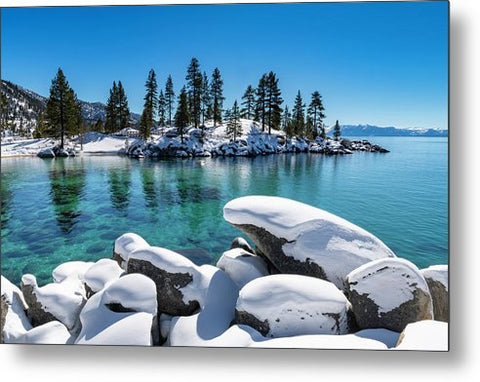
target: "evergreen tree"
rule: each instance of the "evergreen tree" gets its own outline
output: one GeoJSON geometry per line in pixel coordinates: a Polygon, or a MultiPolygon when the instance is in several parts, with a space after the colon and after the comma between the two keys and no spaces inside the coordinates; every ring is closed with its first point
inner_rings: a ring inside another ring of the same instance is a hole
{"type": "Polygon", "coordinates": [[[172,115],[173,107],[175,100],[174,98],[175,96],[173,85],[173,83],[171,75],[169,75],[165,86],[165,105],[166,111],[168,114],[168,126],[171,127],[172,125],[172,115]]]}
{"type": "Polygon", "coordinates": [[[201,108],[202,120],[202,129],[205,125],[205,121],[211,118],[212,110],[211,100],[210,87],[208,77],[206,73],[204,71],[203,75],[202,86],[201,108]]]}
{"type": "Polygon", "coordinates": [[[255,119],[257,122],[261,122],[262,127],[262,131],[265,131],[266,113],[266,106],[267,84],[267,76],[265,73],[260,79],[256,90],[255,119]]]}
{"type": "Polygon", "coordinates": [[[237,101],[236,99],[235,101],[232,108],[228,114],[226,134],[230,137],[233,136],[233,140],[236,141],[238,134],[239,136],[242,132],[242,126],[240,120],[240,112],[237,101]]]}
{"type": "Polygon", "coordinates": [[[141,136],[145,141],[149,138],[151,133],[151,129],[154,124],[154,120],[156,112],[158,105],[157,90],[157,86],[156,75],[152,68],[149,72],[147,80],[145,84],[146,89],[146,93],[144,97],[144,107],[140,123],[141,136]]]}
{"type": "Polygon", "coordinates": [[[159,126],[165,126],[166,120],[166,99],[162,90],[161,89],[159,94],[158,101],[158,109],[159,123],[158,121],[159,126]]]}
{"type": "Polygon", "coordinates": [[[0,131],[3,132],[8,129],[9,125],[9,111],[8,100],[4,93],[3,88],[2,89],[0,93],[0,131]]]}
{"type": "Polygon", "coordinates": [[[334,127],[334,136],[335,140],[338,140],[340,138],[341,134],[341,126],[339,125],[339,121],[337,120],[334,127]]]}
{"type": "Polygon", "coordinates": [[[118,84],[116,102],[116,107],[117,129],[123,129],[129,127],[130,117],[130,112],[126,95],[121,81],[119,81],[118,84]]]}
{"type": "Polygon", "coordinates": [[[296,135],[302,136],[304,134],[305,122],[305,105],[303,102],[300,91],[299,90],[295,99],[294,106],[292,112],[292,133],[296,135]]]}
{"type": "Polygon", "coordinates": [[[118,90],[115,80],[109,93],[109,97],[106,104],[105,109],[106,116],[105,117],[105,131],[109,133],[113,133],[116,127],[117,99],[118,90]]]}
{"type": "Polygon", "coordinates": [[[246,90],[243,96],[242,97],[242,103],[243,109],[242,107],[241,114],[242,118],[249,119],[253,119],[254,115],[255,103],[255,89],[250,85],[249,85],[246,90]]]}
{"type": "Polygon", "coordinates": [[[42,138],[47,137],[48,128],[47,124],[45,120],[45,113],[41,112],[38,117],[37,122],[33,136],[35,138],[42,138]]]}
{"type": "Polygon", "coordinates": [[[282,110],[280,105],[283,103],[283,99],[281,97],[281,92],[278,86],[278,79],[275,74],[271,71],[266,78],[265,106],[265,112],[268,124],[268,133],[271,134],[271,129],[272,127],[276,129],[280,126],[281,120],[281,116],[282,110]]]}
{"type": "Polygon", "coordinates": [[[98,119],[95,124],[94,127],[94,131],[99,132],[104,132],[104,124],[102,120],[100,119],[98,119]]]}
{"type": "Polygon", "coordinates": [[[212,74],[211,91],[212,112],[212,116],[215,127],[217,123],[222,123],[222,111],[224,98],[223,95],[223,81],[219,69],[215,68],[212,74]]]}
{"type": "Polygon", "coordinates": [[[63,149],[65,137],[71,134],[75,133],[76,120],[78,111],[78,107],[75,93],[71,88],[61,68],[59,68],[55,77],[52,81],[49,97],[47,101],[45,116],[48,126],[48,134],[56,138],[60,137],[61,141],[60,145],[63,149]]]}
{"type": "Polygon", "coordinates": [[[179,94],[178,104],[175,116],[175,125],[181,137],[181,141],[183,144],[183,136],[186,128],[190,122],[190,118],[188,106],[188,101],[187,92],[185,86],[181,90],[180,96],[179,94]]]}
{"type": "Polygon", "coordinates": [[[321,136],[324,140],[326,136],[325,131],[322,120],[327,116],[323,113],[325,109],[323,105],[322,98],[319,92],[316,91],[312,93],[311,100],[310,104],[308,108],[308,114],[311,118],[313,123],[313,129],[318,132],[319,126],[321,130],[321,136]]]}
{"type": "Polygon", "coordinates": [[[291,114],[287,105],[286,104],[282,117],[282,122],[281,127],[283,131],[285,131],[291,120],[291,114]]]}
{"type": "Polygon", "coordinates": [[[199,61],[195,57],[191,59],[190,64],[188,68],[186,77],[188,94],[189,110],[191,120],[196,128],[200,125],[201,111],[202,87],[203,78],[200,69],[199,61]]]}

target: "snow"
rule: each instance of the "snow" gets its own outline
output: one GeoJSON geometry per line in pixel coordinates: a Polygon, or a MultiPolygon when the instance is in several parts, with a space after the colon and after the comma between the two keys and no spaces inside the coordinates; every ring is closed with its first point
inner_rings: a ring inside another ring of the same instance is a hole
{"type": "Polygon", "coordinates": [[[235,248],[223,253],[217,263],[217,267],[226,272],[237,285],[240,288],[252,280],[259,277],[269,275],[266,263],[262,258],[240,248],[235,248]]]}
{"type": "Polygon", "coordinates": [[[191,316],[175,317],[170,322],[169,342],[170,346],[213,346],[212,342],[229,328],[230,324],[234,320],[235,305],[238,294],[238,289],[234,282],[221,270],[210,265],[198,267],[204,281],[205,297],[200,305],[201,311],[191,316]]]}
{"type": "Polygon", "coordinates": [[[439,282],[444,286],[447,292],[448,292],[448,265],[433,265],[421,270],[422,275],[423,274],[424,278],[429,278],[439,282]]]}
{"type": "MultiPolygon", "coordinates": [[[[131,142],[133,140],[125,137],[115,136],[103,134],[95,132],[88,132],[83,138],[83,153],[86,154],[117,154],[121,149],[125,149],[129,141],[131,142]]],[[[76,141],[76,149],[80,151],[80,143],[82,138],[78,138],[76,141]]]]}
{"type": "Polygon", "coordinates": [[[435,351],[448,351],[448,324],[449,323],[431,320],[424,320],[408,324],[400,336],[400,343],[394,350],[412,350],[435,351]]]}
{"type": "Polygon", "coordinates": [[[22,139],[9,142],[2,139],[1,150],[1,157],[4,158],[16,156],[20,156],[35,155],[41,150],[47,148],[53,147],[56,143],[51,139],[46,138],[44,139],[22,139]]]}
{"type": "Polygon", "coordinates": [[[137,249],[144,247],[150,247],[150,245],[140,236],[134,233],[126,233],[117,238],[114,244],[114,252],[120,256],[123,260],[121,267],[126,270],[126,266],[130,253],[137,249]]]}
{"type": "Polygon", "coordinates": [[[22,284],[33,286],[33,292],[36,296],[37,301],[41,304],[43,309],[51,314],[70,329],[74,327],[85,300],[85,292],[82,281],[75,277],[68,277],[60,283],[51,283],[42,287],[38,287],[35,276],[27,274],[22,276],[22,284]]]}
{"type": "Polygon", "coordinates": [[[151,330],[154,317],[156,313],[156,290],[154,282],[141,274],[130,274],[110,283],[101,291],[93,295],[87,302],[80,315],[80,320],[83,328],[75,341],[76,344],[96,345],[133,345],[148,346],[152,345],[151,330]],[[104,304],[120,303],[123,307],[140,310],[133,312],[114,312],[104,304]]]}
{"type": "Polygon", "coordinates": [[[430,295],[428,286],[417,267],[412,263],[405,259],[397,258],[391,259],[388,258],[384,259],[379,259],[363,265],[353,271],[346,277],[351,289],[356,291],[360,295],[365,294],[379,306],[378,313],[388,312],[399,306],[405,302],[412,300],[416,289],[421,289],[428,295],[430,295]]]}
{"type": "Polygon", "coordinates": [[[371,260],[386,257],[395,257],[394,253],[381,241],[370,233],[348,221],[323,210],[286,198],[267,196],[247,196],[235,199],[227,203],[224,208],[224,218],[230,223],[236,225],[248,224],[263,228],[278,238],[282,238],[290,242],[283,245],[283,250],[286,255],[302,262],[312,261],[320,265],[324,270],[328,279],[342,289],[344,276],[350,271],[371,260]]]}
{"type": "Polygon", "coordinates": [[[88,269],[85,273],[84,277],[84,281],[93,292],[97,292],[104,288],[105,285],[109,282],[118,279],[125,271],[120,267],[116,261],[109,259],[100,259],[88,269]]]}
{"type": "Polygon", "coordinates": [[[68,277],[73,277],[78,279],[84,282],[84,276],[87,270],[94,264],[93,262],[75,261],[66,262],[61,264],[55,268],[52,272],[52,277],[55,283],[59,283],[63,281],[68,277]]]}
{"type": "Polygon", "coordinates": [[[21,336],[15,341],[16,343],[31,344],[66,344],[71,342],[72,337],[67,328],[63,324],[58,321],[51,321],[40,326],[34,328],[25,333],[21,336]]]}
{"type": "Polygon", "coordinates": [[[349,304],[342,292],[338,290],[334,284],[327,281],[311,277],[296,275],[279,274],[258,278],[245,285],[240,291],[236,306],[236,311],[243,311],[253,315],[260,321],[268,320],[269,329],[269,337],[282,337],[306,334],[344,334],[347,330],[347,308],[349,304]],[[337,320],[331,316],[338,316],[337,320]]]}
{"type": "Polygon", "coordinates": [[[25,311],[27,307],[22,293],[20,289],[3,276],[1,276],[1,294],[8,306],[5,324],[3,332],[4,342],[9,343],[15,342],[26,332],[32,328],[32,326],[27,317],[25,311]]]}

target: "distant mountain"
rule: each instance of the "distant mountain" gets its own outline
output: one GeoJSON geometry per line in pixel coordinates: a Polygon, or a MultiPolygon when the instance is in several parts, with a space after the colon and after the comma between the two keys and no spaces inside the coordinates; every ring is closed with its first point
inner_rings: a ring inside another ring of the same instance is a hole
{"type": "MultiPolygon", "coordinates": [[[[7,99],[7,120],[15,125],[15,130],[20,133],[27,134],[33,132],[37,124],[39,114],[46,109],[47,98],[13,83],[9,81],[3,80],[0,83],[2,92],[7,99]]],[[[105,104],[98,102],[88,102],[80,100],[82,107],[82,115],[87,124],[93,124],[99,119],[105,122],[105,104]]],[[[131,112],[130,117],[133,124],[138,124],[140,119],[140,115],[131,112]]]]}
{"type": "MultiPolygon", "coordinates": [[[[403,136],[426,137],[448,137],[448,130],[444,130],[429,128],[425,129],[417,128],[406,128],[386,127],[382,127],[370,125],[343,125],[341,131],[341,135],[346,137],[359,136],[403,136]]],[[[333,126],[327,129],[327,133],[333,133],[333,126]]]]}

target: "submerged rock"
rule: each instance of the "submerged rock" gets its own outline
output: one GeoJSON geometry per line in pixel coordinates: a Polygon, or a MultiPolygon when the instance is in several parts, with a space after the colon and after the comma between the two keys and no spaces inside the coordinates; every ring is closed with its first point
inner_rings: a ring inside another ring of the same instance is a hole
{"type": "Polygon", "coordinates": [[[245,233],[255,244],[260,253],[266,257],[280,273],[296,274],[315,277],[331,281],[339,288],[343,288],[343,280],[348,273],[363,264],[375,259],[390,257],[395,257],[394,253],[380,240],[373,235],[359,227],[339,217],[317,208],[299,202],[284,198],[267,196],[248,196],[232,200],[224,206],[224,219],[245,233]]]}
{"type": "Polygon", "coordinates": [[[400,333],[407,324],[422,320],[433,319],[433,313],[432,300],[427,283],[416,266],[405,259],[393,258],[386,258],[372,261],[359,267],[346,276],[345,284],[347,297],[351,303],[356,322],[361,329],[374,328],[386,328],[400,333]]]}
{"type": "Polygon", "coordinates": [[[315,278],[297,275],[272,275],[255,279],[244,286],[240,291],[236,306],[236,323],[250,326],[266,337],[284,337],[311,334],[346,334],[349,329],[348,320],[349,303],[341,291],[332,283],[315,278]]]}

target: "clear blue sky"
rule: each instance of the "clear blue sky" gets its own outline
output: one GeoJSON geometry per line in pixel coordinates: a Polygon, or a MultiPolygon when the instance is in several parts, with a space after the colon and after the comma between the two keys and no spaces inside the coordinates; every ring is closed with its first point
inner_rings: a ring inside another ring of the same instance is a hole
{"type": "Polygon", "coordinates": [[[191,58],[198,57],[202,69],[210,75],[215,67],[219,67],[224,80],[225,106],[230,107],[235,98],[240,99],[248,84],[256,86],[262,73],[272,70],[277,73],[285,104],[292,105],[296,92],[300,90],[307,104],[313,91],[318,90],[323,96],[327,116],[326,123],[331,126],[337,118],[343,124],[369,123],[382,126],[447,128],[448,82],[448,3],[443,1],[424,2],[212,5],[182,6],[154,6],[31,8],[2,9],[2,77],[46,96],[57,68],[61,67],[81,100],[105,102],[113,80],[121,80],[126,90],[131,110],[138,113],[142,110],[145,80],[149,69],[154,68],[162,88],[168,74],[172,75],[176,93],[185,82],[186,69],[191,58]]]}

